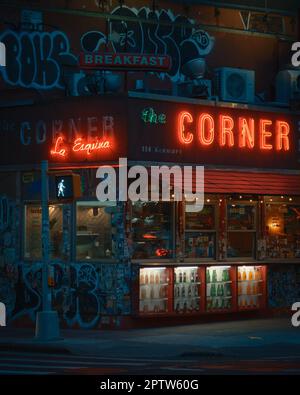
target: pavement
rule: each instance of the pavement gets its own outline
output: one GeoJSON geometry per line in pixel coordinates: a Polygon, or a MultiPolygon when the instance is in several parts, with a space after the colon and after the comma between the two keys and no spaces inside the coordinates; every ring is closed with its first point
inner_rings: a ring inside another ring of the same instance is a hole
{"type": "MultiPolygon", "coordinates": [[[[100,375],[103,368],[108,369],[112,364],[114,369],[120,369],[125,374],[138,373],[140,367],[140,374],[145,373],[144,364],[148,369],[148,374],[166,373],[207,374],[237,372],[241,373],[300,374],[300,327],[296,328],[291,325],[290,317],[284,318],[259,319],[166,327],[146,329],[137,329],[113,331],[95,330],[62,330],[62,340],[51,342],[41,342],[34,339],[34,330],[27,329],[0,328],[0,356],[3,362],[6,358],[12,361],[9,365],[14,372],[13,364],[18,360],[21,370],[23,360],[39,358],[42,362],[44,357],[48,362],[53,357],[57,362],[57,366],[65,360],[63,367],[69,372],[73,365],[68,367],[68,360],[78,359],[77,374],[79,369],[83,374],[90,374],[96,370],[100,375]],[[81,366],[79,362],[86,359],[90,362],[88,366],[81,366]]],[[[6,370],[4,362],[0,366],[0,374],[6,370]]],[[[48,363],[45,369],[51,370],[48,363]]]]}

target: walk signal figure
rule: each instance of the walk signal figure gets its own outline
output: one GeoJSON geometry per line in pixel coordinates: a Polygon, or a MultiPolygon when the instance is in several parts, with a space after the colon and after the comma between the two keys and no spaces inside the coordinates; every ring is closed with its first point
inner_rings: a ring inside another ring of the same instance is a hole
{"type": "Polygon", "coordinates": [[[64,184],[64,179],[62,179],[58,184],[58,197],[62,197],[66,196],[64,195],[64,191],[66,188],[66,186],[64,184]]]}
{"type": "Polygon", "coordinates": [[[81,197],[81,179],[79,174],[74,173],[70,172],[64,172],[61,174],[55,174],[55,189],[52,191],[55,191],[55,199],[66,202],[70,202],[75,200],[81,197]]]}

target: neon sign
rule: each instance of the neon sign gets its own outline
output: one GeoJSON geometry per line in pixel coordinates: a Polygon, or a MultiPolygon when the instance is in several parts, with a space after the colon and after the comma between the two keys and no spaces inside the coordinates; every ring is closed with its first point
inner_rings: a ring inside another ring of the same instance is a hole
{"type": "Polygon", "coordinates": [[[96,152],[112,148],[112,143],[108,140],[100,140],[96,139],[90,142],[85,141],[84,139],[80,138],[75,139],[69,148],[64,141],[63,137],[59,136],[56,140],[53,148],[50,152],[51,156],[55,156],[66,157],[69,150],[75,153],[86,153],[88,156],[96,152]]]}
{"type": "Polygon", "coordinates": [[[251,117],[239,117],[236,120],[227,114],[222,114],[214,118],[213,116],[207,113],[200,113],[196,120],[190,112],[186,111],[182,111],[178,114],[177,121],[177,134],[180,144],[189,145],[196,139],[199,145],[205,147],[211,146],[216,143],[221,147],[235,147],[252,149],[257,148],[263,151],[268,151],[272,150],[281,151],[290,151],[290,127],[289,123],[281,120],[262,119],[255,120],[251,117]]]}

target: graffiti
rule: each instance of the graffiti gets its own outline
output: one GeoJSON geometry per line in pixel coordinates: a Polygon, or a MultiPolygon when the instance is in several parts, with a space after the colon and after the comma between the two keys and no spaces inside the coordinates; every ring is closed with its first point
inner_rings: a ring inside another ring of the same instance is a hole
{"type": "Polygon", "coordinates": [[[291,307],[293,303],[300,300],[300,291],[299,287],[300,281],[300,268],[296,265],[285,265],[284,268],[277,265],[272,265],[268,271],[268,294],[269,306],[272,308],[278,308],[291,307]]]}
{"type": "Polygon", "coordinates": [[[110,31],[107,38],[103,32],[95,31],[86,32],[81,38],[81,44],[82,50],[89,52],[94,52],[107,49],[108,44],[110,43],[114,52],[128,52],[144,54],[153,53],[157,55],[169,55],[172,59],[172,65],[171,70],[166,74],[174,81],[182,78],[181,67],[190,60],[208,55],[211,51],[215,40],[205,31],[196,29],[195,24],[188,18],[180,15],[176,16],[169,10],[153,11],[145,7],[138,10],[133,8],[122,6],[112,11],[112,15],[124,17],[124,20],[112,20],[110,23],[110,31]],[[125,18],[139,18],[141,21],[133,21],[125,18]],[[185,25],[180,27],[178,24],[185,25]]]}
{"type": "MultiPolygon", "coordinates": [[[[129,296],[130,288],[130,266],[121,264],[73,263],[69,264],[56,262],[51,263],[54,273],[54,286],[52,289],[52,304],[54,309],[58,311],[62,323],[69,327],[92,328],[97,326],[103,314],[104,315],[130,314],[130,300],[129,296]]],[[[4,295],[2,300],[6,303],[10,302],[10,311],[14,310],[10,321],[14,321],[21,318],[28,317],[33,323],[37,312],[41,309],[42,303],[42,262],[31,264],[23,264],[21,284],[17,288],[17,295],[16,295],[0,284],[0,298],[4,295]],[[18,307],[13,309],[14,305],[18,307]]],[[[3,284],[8,283],[5,280],[3,284]]]]}
{"type": "Polygon", "coordinates": [[[33,88],[44,89],[63,88],[62,79],[62,66],[65,64],[72,64],[77,63],[77,59],[70,51],[70,45],[68,37],[62,31],[44,32],[15,32],[10,29],[0,34],[0,41],[4,43],[7,49],[6,60],[6,68],[0,69],[5,82],[9,84],[26,88],[32,87],[33,88]]]}

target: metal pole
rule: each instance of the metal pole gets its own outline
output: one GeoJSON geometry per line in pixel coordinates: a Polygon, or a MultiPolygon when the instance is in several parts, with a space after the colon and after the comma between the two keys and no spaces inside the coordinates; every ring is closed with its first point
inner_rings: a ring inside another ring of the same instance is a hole
{"type": "Polygon", "coordinates": [[[49,214],[49,209],[48,205],[49,199],[48,170],[48,161],[42,161],[41,166],[41,181],[42,219],[42,256],[43,260],[42,265],[42,311],[37,313],[36,322],[36,338],[41,341],[54,341],[60,339],[59,324],[59,320],[57,311],[52,311],[51,294],[48,284],[48,271],[50,260],[50,253],[49,249],[50,241],[49,214]]]}
{"type": "Polygon", "coordinates": [[[49,197],[48,184],[48,161],[42,161],[41,166],[41,176],[42,198],[42,255],[43,259],[42,276],[42,293],[43,307],[43,311],[51,311],[51,292],[49,292],[48,280],[49,252],[50,237],[49,220],[49,212],[48,201],[49,197]]]}

